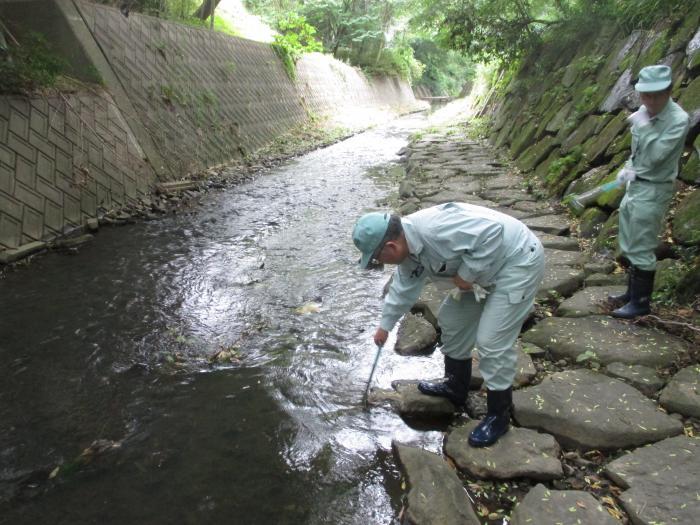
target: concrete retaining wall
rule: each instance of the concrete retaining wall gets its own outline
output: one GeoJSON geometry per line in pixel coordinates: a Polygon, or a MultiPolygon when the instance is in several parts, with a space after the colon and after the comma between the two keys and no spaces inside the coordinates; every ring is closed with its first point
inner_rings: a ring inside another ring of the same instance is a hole
{"type": "Polygon", "coordinates": [[[71,72],[83,80],[100,79],[101,84],[77,84],[73,91],[29,98],[0,97],[0,249],[13,249],[28,243],[52,238],[67,229],[84,225],[89,219],[145,198],[159,182],[178,180],[197,170],[245,157],[311,117],[330,116],[334,124],[354,128],[366,127],[393,115],[423,108],[405,83],[391,78],[370,79],[354,68],[318,53],[303,58],[297,66],[297,81],[290,80],[271,46],[133,13],[126,19],[115,9],[78,0],[0,0],[0,16],[10,24],[48,33],[58,52],[71,63],[71,72]]]}

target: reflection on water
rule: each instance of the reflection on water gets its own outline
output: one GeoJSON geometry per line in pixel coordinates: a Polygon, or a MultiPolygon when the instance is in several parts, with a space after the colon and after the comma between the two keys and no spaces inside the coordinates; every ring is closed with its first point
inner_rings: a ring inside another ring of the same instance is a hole
{"type": "MultiPolygon", "coordinates": [[[[375,352],[370,340],[380,311],[379,293],[389,273],[359,271],[349,233],[356,217],[394,189],[394,182],[378,176],[376,166],[394,161],[409,132],[423,124],[422,117],[410,117],[302,157],[251,182],[206,196],[198,209],[150,223],[101,231],[96,242],[73,257],[50,255],[0,281],[0,376],[0,523],[394,523],[400,506],[398,476],[390,448],[393,439],[439,450],[441,433],[416,431],[385,409],[362,410],[361,399],[375,352]],[[97,439],[112,440],[120,446],[105,455],[75,465],[81,451],[97,439]],[[211,364],[209,357],[222,349],[233,352],[234,362],[211,364]],[[300,313],[299,307],[311,303],[310,313],[300,313]]],[[[386,388],[392,379],[439,375],[438,358],[401,358],[388,351],[384,353],[374,381],[386,388]]]]}

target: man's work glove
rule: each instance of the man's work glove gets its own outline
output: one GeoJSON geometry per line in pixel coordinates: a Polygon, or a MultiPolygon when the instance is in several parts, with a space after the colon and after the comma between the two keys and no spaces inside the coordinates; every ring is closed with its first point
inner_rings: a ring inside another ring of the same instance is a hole
{"type": "Polygon", "coordinates": [[[616,180],[619,185],[623,185],[636,179],[636,174],[634,169],[625,165],[621,170],[617,173],[616,180]]]}
{"type": "Polygon", "coordinates": [[[643,127],[650,123],[651,119],[645,107],[644,107],[631,114],[627,119],[631,125],[635,125],[638,127],[643,127]]]}
{"type": "Polygon", "coordinates": [[[464,290],[456,287],[450,291],[450,295],[454,300],[459,301],[464,293],[473,292],[476,302],[481,302],[481,300],[485,299],[488,293],[488,291],[476,283],[472,283],[472,287],[471,290],[464,290]]]}

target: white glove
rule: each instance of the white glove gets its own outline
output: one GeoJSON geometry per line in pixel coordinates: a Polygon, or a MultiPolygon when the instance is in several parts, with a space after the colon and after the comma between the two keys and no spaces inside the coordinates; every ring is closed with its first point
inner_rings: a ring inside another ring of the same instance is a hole
{"type": "Polygon", "coordinates": [[[464,290],[461,289],[457,287],[455,287],[449,292],[449,296],[454,300],[456,301],[460,301],[464,290]]]}
{"type": "Polygon", "coordinates": [[[636,178],[636,174],[634,169],[625,165],[621,170],[617,173],[616,180],[618,184],[622,185],[635,180],[636,178]]]}
{"type": "Polygon", "coordinates": [[[472,290],[474,294],[476,302],[481,302],[481,300],[485,299],[487,295],[489,292],[485,289],[476,283],[472,283],[472,290]]]}
{"type": "Polygon", "coordinates": [[[641,127],[645,126],[650,123],[650,117],[645,107],[644,106],[637,111],[631,114],[627,119],[631,125],[636,125],[637,127],[641,127]]]}

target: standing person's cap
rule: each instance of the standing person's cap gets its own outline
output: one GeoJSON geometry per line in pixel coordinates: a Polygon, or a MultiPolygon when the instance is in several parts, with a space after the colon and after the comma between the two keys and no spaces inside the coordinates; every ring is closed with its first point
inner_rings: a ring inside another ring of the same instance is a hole
{"type": "Polygon", "coordinates": [[[352,236],[354,244],[361,252],[360,267],[364,269],[367,268],[375,253],[382,244],[390,219],[390,214],[382,212],[372,212],[364,215],[356,222],[352,236]]]}
{"type": "Polygon", "coordinates": [[[670,86],[672,82],[671,69],[669,66],[663,65],[653,65],[642,68],[639,74],[638,81],[635,86],[635,90],[639,92],[655,92],[664,90],[670,86]]]}

